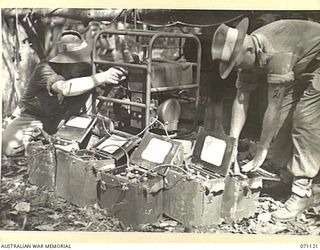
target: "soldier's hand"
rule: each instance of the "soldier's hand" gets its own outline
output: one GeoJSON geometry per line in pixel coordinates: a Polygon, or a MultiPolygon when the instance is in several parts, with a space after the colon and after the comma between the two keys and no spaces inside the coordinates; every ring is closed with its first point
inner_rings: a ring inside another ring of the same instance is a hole
{"type": "Polygon", "coordinates": [[[268,152],[268,150],[266,149],[260,149],[255,156],[251,161],[246,164],[242,166],[242,171],[245,172],[252,172],[256,170],[263,164],[268,152]]]}
{"type": "Polygon", "coordinates": [[[121,81],[125,79],[126,77],[125,71],[123,71],[119,69],[113,67],[104,72],[105,74],[105,82],[108,84],[117,84],[121,81]]]}
{"type": "Polygon", "coordinates": [[[233,163],[233,167],[234,173],[235,175],[239,175],[240,173],[240,168],[238,162],[237,155],[238,157],[238,143],[235,143],[232,154],[231,159],[231,163],[233,163]]]}

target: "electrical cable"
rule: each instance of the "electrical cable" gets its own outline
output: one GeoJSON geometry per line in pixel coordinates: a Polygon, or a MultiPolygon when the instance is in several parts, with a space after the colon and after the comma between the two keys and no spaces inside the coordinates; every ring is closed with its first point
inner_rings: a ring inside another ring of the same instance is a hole
{"type": "Polygon", "coordinates": [[[205,28],[218,26],[224,23],[227,23],[232,22],[239,19],[243,17],[245,15],[240,15],[233,18],[227,20],[223,22],[221,22],[210,24],[195,24],[179,21],[175,21],[168,24],[161,25],[155,24],[151,24],[140,21],[137,21],[137,23],[141,24],[145,24],[151,27],[158,28],[168,27],[181,26],[192,27],[196,27],[205,28]]]}
{"type": "MultiPolygon", "coordinates": [[[[153,173],[151,172],[158,170],[156,169],[166,168],[164,167],[168,168],[172,167],[177,169],[183,172],[188,177],[187,178],[191,176],[190,175],[191,173],[187,171],[183,168],[180,166],[186,166],[184,165],[166,164],[162,164],[164,165],[159,165],[152,168],[148,170],[148,171],[141,175],[140,179],[147,175],[149,173],[153,173]]],[[[179,179],[169,187],[164,187],[166,191],[171,189],[178,184],[181,180],[185,179],[186,177],[182,176],[179,179]]]]}
{"type": "Polygon", "coordinates": [[[130,159],[128,153],[122,146],[114,144],[109,144],[111,145],[106,145],[101,148],[100,148],[96,151],[99,152],[103,150],[104,148],[109,147],[117,147],[119,148],[125,153],[127,162],[126,164],[129,169],[130,165],[130,159]]]}
{"type": "Polygon", "coordinates": [[[175,187],[178,183],[184,179],[186,178],[182,176],[178,179],[176,179],[178,180],[169,187],[170,186],[164,186],[164,189],[168,191],[169,190],[175,187]]]}
{"type": "Polygon", "coordinates": [[[122,9],[120,13],[109,22],[105,24],[103,21],[103,24],[107,25],[111,25],[112,24],[119,19],[122,14],[127,11],[126,9],[122,9]]]}
{"type": "Polygon", "coordinates": [[[187,172],[184,168],[180,167],[185,165],[181,164],[182,165],[169,164],[161,164],[163,165],[158,165],[150,169],[149,170],[142,174],[140,178],[142,178],[148,174],[153,172],[154,171],[158,170],[162,168],[172,167],[180,170],[184,173],[188,175],[191,173],[187,172]]]}
{"type": "Polygon", "coordinates": [[[56,8],[52,10],[49,14],[49,15],[53,15],[52,14],[60,9],[63,9],[61,8],[56,8]]]}
{"type": "MultiPolygon", "coordinates": [[[[167,130],[165,126],[159,119],[155,118],[156,122],[157,121],[163,128],[165,132],[167,137],[170,138],[170,135],[169,135],[167,130]]],[[[153,118],[154,119],[152,116],[151,118],[153,118]]]]}
{"type": "Polygon", "coordinates": [[[49,150],[51,146],[52,147],[55,148],[54,144],[51,143],[49,144],[40,151],[33,154],[29,156],[27,156],[27,159],[33,158],[49,150]]]}
{"type": "MultiPolygon", "coordinates": [[[[137,134],[127,138],[121,139],[122,138],[115,139],[113,140],[118,141],[125,141],[133,139],[138,137],[143,134],[146,130],[159,120],[156,118],[152,117],[150,118],[154,119],[151,123],[147,125],[144,129],[137,134]]],[[[108,130],[105,125],[103,121],[107,120],[106,119],[106,118],[98,114],[91,114],[91,116],[97,117],[97,118],[102,120],[103,127],[106,133],[111,137],[112,135],[108,130]]],[[[162,125],[164,126],[163,123],[162,125]]],[[[168,133],[167,134],[169,137],[168,133]]]]}

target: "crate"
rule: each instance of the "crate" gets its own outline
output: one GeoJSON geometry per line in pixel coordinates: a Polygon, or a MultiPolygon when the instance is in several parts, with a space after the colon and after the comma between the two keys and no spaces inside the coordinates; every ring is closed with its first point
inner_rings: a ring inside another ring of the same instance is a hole
{"type": "Polygon", "coordinates": [[[57,195],[74,204],[82,207],[92,205],[98,202],[98,191],[97,189],[98,185],[99,171],[115,168],[114,159],[110,159],[98,160],[95,158],[93,153],[87,150],[80,150],[73,152],[66,151],[58,148],[57,150],[57,163],[56,186],[55,190],[57,195]]]}
{"type": "Polygon", "coordinates": [[[157,223],[162,217],[163,191],[163,178],[156,174],[151,174],[142,169],[138,169],[130,170],[123,168],[121,170],[117,169],[101,173],[101,179],[99,187],[100,207],[106,209],[112,215],[117,218],[122,222],[124,226],[136,228],[143,224],[157,223]]]}
{"type": "Polygon", "coordinates": [[[56,170],[57,165],[56,160],[56,153],[55,148],[53,144],[43,144],[42,141],[33,141],[28,144],[26,148],[27,163],[28,175],[29,182],[34,185],[36,185],[40,187],[44,187],[50,191],[54,191],[55,188],[56,170]]]}
{"type": "Polygon", "coordinates": [[[231,221],[240,220],[244,218],[248,218],[254,215],[258,208],[258,201],[260,193],[262,186],[262,178],[260,177],[245,178],[238,176],[227,176],[225,182],[225,190],[223,195],[223,199],[221,212],[221,216],[225,221],[229,222],[231,221]]]}
{"type": "Polygon", "coordinates": [[[164,214],[176,220],[186,226],[207,226],[217,224],[220,219],[220,215],[223,192],[225,187],[224,178],[215,175],[207,171],[202,170],[192,166],[188,173],[182,171],[170,169],[166,176],[166,184],[164,190],[164,214]]]}
{"type": "Polygon", "coordinates": [[[220,220],[224,189],[225,189],[225,176],[228,175],[231,163],[232,148],[234,147],[235,139],[223,134],[217,134],[206,130],[200,127],[198,133],[192,154],[191,165],[187,165],[183,168],[172,165],[169,171],[165,174],[166,178],[166,184],[164,192],[164,213],[169,216],[187,226],[205,226],[217,224],[220,220]]]}

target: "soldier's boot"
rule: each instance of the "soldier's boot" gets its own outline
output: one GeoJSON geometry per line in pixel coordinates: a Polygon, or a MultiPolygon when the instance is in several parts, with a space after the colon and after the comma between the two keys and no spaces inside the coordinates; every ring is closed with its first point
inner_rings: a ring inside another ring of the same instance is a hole
{"type": "Polygon", "coordinates": [[[292,194],[289,199],[285,202],[284,206],[273,213],[272,216],[275,220],[284,221],[288,221],[293,220],[300,214],[307,209],[311,207],[314,203],[314,197],[312,194],[312,183],[311,179],[297,179],[293,181],[292,190],[292,194]]]}

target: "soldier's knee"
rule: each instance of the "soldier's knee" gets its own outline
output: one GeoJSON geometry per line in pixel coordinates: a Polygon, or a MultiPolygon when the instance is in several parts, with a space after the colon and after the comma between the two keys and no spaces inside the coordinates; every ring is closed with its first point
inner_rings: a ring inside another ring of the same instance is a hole
{"type": "Polygon", "coordinates": [[[24,144],[18,141],[13,139],[9,140],[8,139],[4,139],[2,142],[2,152],[4,155],[9,157],[14,156],[20,155],[24,153],[25,149],[25,148],[24,144]]]}

